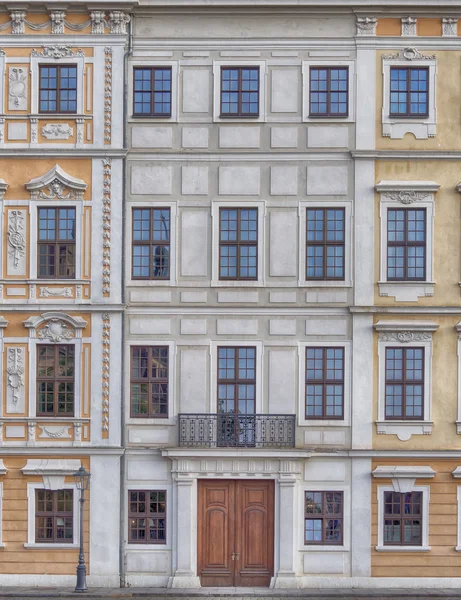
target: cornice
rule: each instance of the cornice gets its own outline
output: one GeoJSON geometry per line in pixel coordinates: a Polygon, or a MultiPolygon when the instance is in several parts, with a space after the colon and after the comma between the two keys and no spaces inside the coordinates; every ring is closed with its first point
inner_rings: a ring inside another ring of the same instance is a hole
{"type": "Polygon", "coordinates": [[[454,160],[461,160],[461,151],[449,151],[445,150],[437,151],[403,150],[376,150],[370,149],[368,150],[351,150],[351,157],[357,160],[373,160],[377,159],[390,160],[445,160],[449,159],[454,160]]]}

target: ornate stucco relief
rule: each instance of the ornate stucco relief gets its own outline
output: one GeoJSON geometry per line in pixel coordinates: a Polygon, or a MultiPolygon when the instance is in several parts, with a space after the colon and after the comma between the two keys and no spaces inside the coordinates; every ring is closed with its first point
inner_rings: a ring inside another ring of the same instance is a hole
{"type": "Polygon", "coordinates": [[[8,245],[7,268],[7,275],[26,275],[26,258],[25,254],[26,244],[26,211],[22,210],[8,210],[8,245]]]}
{"type": "Polygon", "coordinates": [[[55,288],[43,287],[39,287],[39,297],[44,298],[53,297],[57,297],[72,298],[72,287],[55,288]]]}
{"type": "Polygon", "coordinates": [[[110,313],[103,313],[102,316],[102,437],[106,440],[109,436],[109,408],[110,386],[110,313]]]}
{"type": "Polygon", "coordinates": [[[43,136],[47,139],[67,140],[74,135],[73,128],[69,124],[65,123],[49,123],[41,128],[41,132],[43,136]]]}
{"type": "Polygon", "coordinates": [[[105,47],[104,51],[105,53],[105,69],[104,92],[104,140],[107,144],[111,142],[112,105],[112,47],[105,47]]]}
{"type": "Polygon", "coordinates": [[[357,36],[375,36],[376,34],[377,22],[377,18],[373,17],[358,17],[356,21],[356,25],[357,29],[356,32],[357,36]]]}
{"type": "Polygon", "coordinates": [[[21,67],[9,67],[8,86],[8,110],[27,110],[27,100],[28,78],[28,69],[21,67]]]}
{"type": "Polygon", "coordinates": [[[103,245],[103,285],[102,289],[104,297],[110,297],[111,259],[111,171],[112,167],[110,158],[103,159],[103,245]]]}
{"type": "Polygon", "coordinates": [[[25,366],[24,362],[25,352],[24,348],[18,347],[9,347],[7,353],[7,414],[23,413],[25,404],[24,393],[24,376],[25,366]]]}
{"type": "Polygon", "coordinates": [[[45,174],[29,181],[25,186],[30,192],[32,200],[38,200],[42,199],[49,200],[83,200],[83,194],[87,187],[86,183],[82,180],[71,176],[64,171],[59,165],[56,165],[45,174]]]}
{"type": "Polygon", "coordinates": [[[70,329],[68,325],[64,321],[57,318],[51,318],[38,332],[38,338],[42,340],[48,340],[53,343],[60,343],[74,338],[75,334],[74,330],[70,329]]]}

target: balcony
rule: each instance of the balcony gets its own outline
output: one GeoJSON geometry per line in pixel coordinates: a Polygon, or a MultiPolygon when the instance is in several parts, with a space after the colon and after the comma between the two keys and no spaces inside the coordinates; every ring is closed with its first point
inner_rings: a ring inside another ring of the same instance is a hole
{"type": "Polygon", "coordinates": [[[231,413],[203,414],[179,414],[179,447],[192,448],[295,448],[295,415],[276,415],[258,414],[244,415],[231,413]]]}

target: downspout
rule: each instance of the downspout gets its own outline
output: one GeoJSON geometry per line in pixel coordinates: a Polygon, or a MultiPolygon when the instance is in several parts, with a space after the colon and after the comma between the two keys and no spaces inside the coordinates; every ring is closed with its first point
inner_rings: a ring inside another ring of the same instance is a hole
{"type": "MultiPolygon", "coordinates": [[[[124,311],[122,315],[121,336],[121,443],[122,452],[120,464],[120,495],[119,560],[120,588],[126,588],[125,542],[125,512],[126,508],[125,495],[125,474],[126,470],[125,449],[125,314],[124,311]]],[[[127,162],[126,154],[123,158],[122,201],[122,253],[121,276],[121,295],[122,305],[125,306],[125,281],[126,277],[125,270],[126,251],[125,242],[126,234],[125,230],[126,224],[126,176],[127,162]]],[[[128,83],[128,59],[132,52],[132,17],[129,22],[128,39],[128,46],[124,56],[124,77],[123,110],[123,149],[127,150],[127,105],[128,83]]]]}

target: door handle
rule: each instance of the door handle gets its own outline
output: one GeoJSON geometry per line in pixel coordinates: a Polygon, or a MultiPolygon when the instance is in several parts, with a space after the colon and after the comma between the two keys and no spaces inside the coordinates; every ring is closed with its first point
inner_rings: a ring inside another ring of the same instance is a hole
{"type": "Polygon", "coordinates": [[[232,552],[231,554],[231,558],[234,562],[234,560],[239,560],[240,558],[240,553],[232,552]]]}

